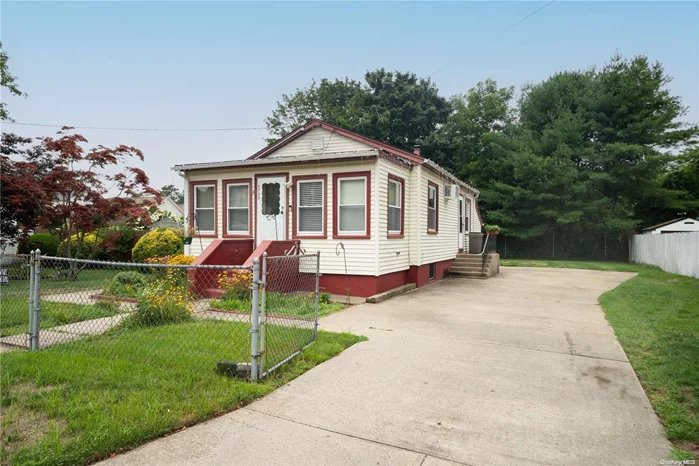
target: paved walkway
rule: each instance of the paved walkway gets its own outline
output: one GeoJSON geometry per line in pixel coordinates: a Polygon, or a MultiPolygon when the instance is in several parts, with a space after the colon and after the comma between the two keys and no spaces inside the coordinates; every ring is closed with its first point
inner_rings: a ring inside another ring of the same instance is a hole
{"type": "Polygon", "coordinates": [[[364,304],[320,320],[324,329],[350,331],[367,335],[370,339],[353,347],[247,407],[151,443],[106,462],[110,465],[209,465],[226,464],[255,465],[406,465],[443,466],[455,464],[478,465],[658,465],[670,449],[659,423],[631,367],[596,301],[600,294],[632,276],[624,273],[553,269],[504,268],[499,276],[486,280],[448,279],[377,305],[364,304]]]}

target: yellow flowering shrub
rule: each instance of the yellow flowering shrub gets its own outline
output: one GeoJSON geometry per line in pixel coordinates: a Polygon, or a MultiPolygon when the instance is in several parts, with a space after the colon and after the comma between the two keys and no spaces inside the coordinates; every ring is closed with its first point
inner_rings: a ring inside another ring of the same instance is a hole
{"type": "MultiPolygon", "coordinates": [[[[82,239],[80,250],[78,250],[78,235],[76,234],[72,235],[70,239],[70,253],[71,258],[85,259],[94,257],[90,257],[95,251],[98,243],[98,239],[96,233],[90,233],[83,236],[82,239]]],[[[64,257],[68,257],[68,242],[65,240],[60,243],[57,251],[58,255],[64,257]]]]}
{"type": "Polygon", "coordinates": [[[182,254],[179,254],[174,256],[169,256],[166,263],[170,265],[190,265],[196,260],[196,256],[190,256],[182,254]]]}
{"type": "Polygon", "coordinates": [[[180,322],[190,320],[193,307],[193,298],[188,292],[187,287],[182,285],[181,281],[170,277],[164,277],[153,281],[143,288],[139,295],[136,310],[133,316],[134,321],[138,324],[148,326],[154,326],[180,322]]]}
{"type": "Polygon", "coordinates": [[[177,254],[182,250],[183,244],[182,238],[175,232],[170,229],[156,229],[148,233],[139,239],[132,251],[132,260],[135,262],[145,262],[149,259],[157,258],[177,254]]]}
{"type": "Polygon", "coordinates": [[[250,292],[250,287],[252,283],[252,272],[248,270],[233,269],[235,270],[226,271],[219,274],[217,281],[218,287],[224,291],[223,300],[244,299],[248,299],[250,292]]]}

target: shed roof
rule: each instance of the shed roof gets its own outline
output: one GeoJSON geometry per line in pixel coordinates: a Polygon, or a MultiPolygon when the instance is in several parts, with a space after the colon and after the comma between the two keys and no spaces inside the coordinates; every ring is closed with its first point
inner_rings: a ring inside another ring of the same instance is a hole
{"type": "Polygon", "coordinates": [[[682,218],[678,218],[671,220],[658,224],[645,228],[641,231],[647,231],[652,230],[666,226],[677,222],[689,220],[695,220],[689,217],[684,217],[682,218]]]}

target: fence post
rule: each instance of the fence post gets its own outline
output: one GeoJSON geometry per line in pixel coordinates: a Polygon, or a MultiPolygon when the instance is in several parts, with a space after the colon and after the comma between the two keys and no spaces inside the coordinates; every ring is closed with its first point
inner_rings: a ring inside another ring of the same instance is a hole
{"type": "Polygon", "coordinates": [[[261,278],[262,290],[260,298],[259,329],[259,351],[260,355],[259,368],[259,379],[262,379],[264,374],[265,360],[265,335],[266,313],[266,295],[267,273],[267,252],[263,253],[261,278]]]}
{"type": "Polygon", "coordinates": [[[318,335],[318,325],[319,303],[319,275],[320,255],[320,251],[318,249],[316,259],[315,282],[315,305],[314,328],[314,340],[316,340],[318,335]]]}
{"type": "Polygon", "coordinates": [[[40,309],[41,305],[40,298],[41,263],[41,253],[40,249],[37,249],[34,254],[34,277],[33,297],[34,295],[33,303],[34,307],[33,310],[32,329],[31,336],[32,334],[31,350],[35,351],[39,349],[40,342],[39,339],[40,317],[40,309]]]}
{"type": "Polygon", "coordinates": [[[30,268],[29,287],[29,320],[28,337],[27,345],[29,349],[33,350],[34,336],[34,327],[33,323],[34,319],[34,292],[35,270],[35,251],[31,250],[30,253],[30,260],[29,264],[30,268]]]}
{"type": "Polygon", "coordinates": [[[252,382],[257,382],[259,373],[258,370],[258,360],[259,356],[258,352],[259,336],[259,289],[260,261],[258,257],[255,257],[253,261],[252,278],[252,282],[251,286],[252,290],[252,305],[251,328],[251,366],[250,377],[252,382]]]}

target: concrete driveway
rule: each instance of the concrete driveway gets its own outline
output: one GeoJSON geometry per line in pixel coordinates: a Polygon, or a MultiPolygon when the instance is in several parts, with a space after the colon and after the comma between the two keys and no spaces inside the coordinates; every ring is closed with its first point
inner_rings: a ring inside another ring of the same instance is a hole
{"type": "Polygon", "coordinates": [[[351,348],[248,407],[152,443],[108,461],[114,465],[122,464],[359,465],[593,465],[656,465],[667,456],[669,445],[662,433],[662,429],[622,349],[596,301],[598,296],[634,274],[560,269],[502,268],[502,274],[488,280],[447,279],[377,305],[365,304],[322,319],[323,329],[366,334],[370,339],[351,348]]]}

